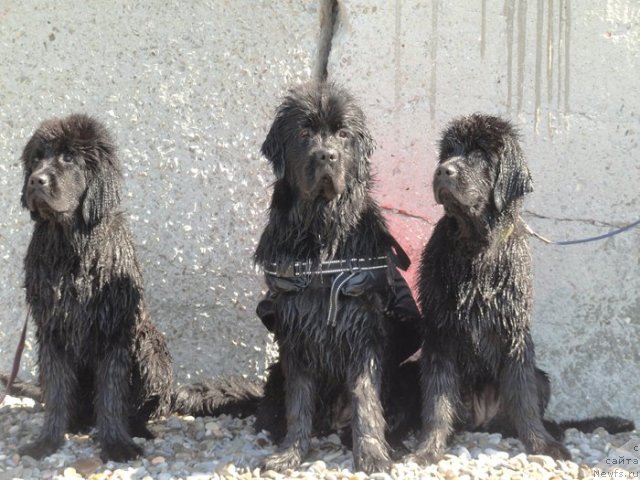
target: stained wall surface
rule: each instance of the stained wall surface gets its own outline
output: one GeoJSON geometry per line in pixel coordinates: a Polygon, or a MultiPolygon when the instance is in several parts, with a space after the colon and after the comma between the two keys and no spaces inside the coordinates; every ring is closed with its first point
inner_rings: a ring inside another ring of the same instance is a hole
{"type": "MultiPolygon", "coordinates": [[[[154,320],[168,338],[180,381],[228,372],[261,374],[271,345],[253,311],[264,286],[250,259],[264,223],[272,175],[259,151],[274,110],[288,86],[309,79],[317,63],[317,46],[328,23],[321,1],[84,2],[27,0],[23,2],[0,2],[0,265],[0,370],[8,371],[24,312],[22,259],[31,230],[29,215],[19,207],[21,148],[41,119],[81,111],[102,119],[117,137],[125,173],[124,207],[130,220],[146,280],[146,294],[154,320]]],[[[342,0],[328,65],[329,77],[352,89],[362,104],[378,146],[373,161],[378,180],[376,194],[396,234],[415,260],[441,213],[430,190],[439,132],[455,116],[478,111],[506,116],[519,127],[535,183],[535,191],[526,201],[525,221],[552,239],[578,238],[599,234],[637,219],[639,209],[640,6],[632,0],[473,2],[462,1],[342,0]]],[[[639,339],[640,229],[607,240],[575,246],[547,246],[532,240],[535,269],[535,304],[533,329],[539,363],[551,374],[554,389],[550,415],[559,418],[614,413],[640,420],[639,339]]],[[[23,365],[23,377],[35,370],[32,336],[23,365]]]]}

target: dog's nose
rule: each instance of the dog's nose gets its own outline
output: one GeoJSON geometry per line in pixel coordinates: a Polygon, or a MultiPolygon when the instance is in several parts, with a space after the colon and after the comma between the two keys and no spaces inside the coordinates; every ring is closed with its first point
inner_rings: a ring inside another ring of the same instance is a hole
{"type": "Polygon", "coordinates": [[[49,181],[49,179],[47,175],[42,172],[34,172],[29,178],[29,185],[33,187],[39,186],[43,187],[48,185],[49,181]]]}
{"type": "Polygon", "coordinates": [[[335,162],[338,158],[338,154],[336,150],[330,149],[319,149],[313,153],[314,160],[322,162],[335,162]]]}
{"type": "Polygon", "coordinates": [[[458,174],[457,170],[454,165],[449,163],[450,164],[446,163],[441,165],[436,169],[435,176],[441,176],[454,177],[458,174]]]}

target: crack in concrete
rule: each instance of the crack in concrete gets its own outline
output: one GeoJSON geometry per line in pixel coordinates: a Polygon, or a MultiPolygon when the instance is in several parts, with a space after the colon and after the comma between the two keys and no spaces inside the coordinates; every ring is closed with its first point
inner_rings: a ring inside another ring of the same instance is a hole
{"type": "Polygon", "coordinates": [[[314,68],[313,78],[320,82],[326,81],[328,77],[328,65],[333,39],[337,30],[339,19],[341,12],[341,2],[338,0],[321,0],[319,12],[320,16],[320,30],[315,69],[314,68]]]}
{"type": "Polygon", "coordinates": [[[399,208],[391,206],[385,205],[379,205],[382,210],[390,212],[397,215],[409,218],[416,219],[420,220],[432,226],[436,224],[436,222],[424,216],[410,212],[406,210],[399,208]]]}

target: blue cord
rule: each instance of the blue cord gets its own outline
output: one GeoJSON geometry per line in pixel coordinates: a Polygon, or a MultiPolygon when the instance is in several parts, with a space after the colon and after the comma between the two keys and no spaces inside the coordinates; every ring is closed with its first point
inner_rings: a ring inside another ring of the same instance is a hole
{"type": "Polygon", "coordinates": [[[525,224],[528,232],[532,235],[546,243],[556,245],[569,245],[585,243],[601,240],[610,237],[614,236],[637,226],[640,224],[640,219],[625,226],[611,231],[605,234],[593,237],[589,237],[581,239],[573,240],[559,241],[555,241],[549,240],[533,231],[529,226],[525,224]]]}

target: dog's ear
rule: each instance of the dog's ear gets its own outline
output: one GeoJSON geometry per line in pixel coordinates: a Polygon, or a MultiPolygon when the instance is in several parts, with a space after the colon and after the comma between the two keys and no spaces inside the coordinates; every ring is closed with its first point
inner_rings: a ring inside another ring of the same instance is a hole
{"type": "Polygon", "coordinates": [[[283,178],[285,174],[285,169],[286,163],[285,156],[285,139],[283,135],[284,133],[284,118],[280,111],[274,121],[261,148],[261,152],[269,161],[272,165],[273,171],[278,181],[283,178]]]}
{"type": "Polygon", "coordinates": [[[86,184],[86,189],[81,202],[81,213],[85,224],[90,228],[98,224],[105,215],[115,209],[120,204],[120,180],[121,176],[120,165],[113,139],[104,125],[96,119],[83,114],[73,114],[62,121],[61,129],[71,150],[83,158],[86,184]]]}
{"type": "Polygon", "coordinates": [[[511,203],[516,200],[533,191],[533,182],[523,154],[515,138],[510,138],[505,144],[504,148],[498,158],[497,167],[498,171],[493,190],[493,198],[496,209],[501,212],[508,208],[511,203]]]}
{"type": "Polygon", "coordinates": [[[87,186],[82,203],[82,216],[85,223],[88,227],[95,226],[108,213],[116,208],[120,202],[120,184],[119,171],[114,168],[109,162],[103,161],[98,165],[98,169],[88,172],[87,186]]]}
{"type": "Polygon", "coordinates": [[[355,134],[356,150],[358,158],[357,159],[358,164],[357,167],[357,179],[361,182],[368,181],[370,169],[370,159],[375,149],[375,143],[367,127],[364,124],[357,128],[355,134]]]}

